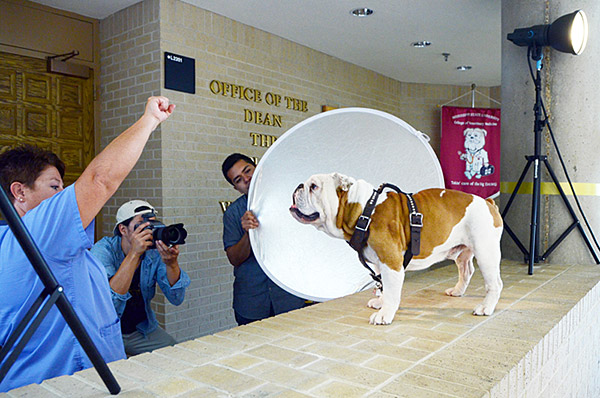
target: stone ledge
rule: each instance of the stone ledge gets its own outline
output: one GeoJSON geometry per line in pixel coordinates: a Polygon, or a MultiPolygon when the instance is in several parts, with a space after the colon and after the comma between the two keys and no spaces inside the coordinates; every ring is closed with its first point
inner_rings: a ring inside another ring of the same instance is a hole
{"type": "MultiPolygon", "coordinates": [[[[600,306],[600,267],[592,265],[546,265],[537,267],[533,276],[528,276],[525,266],[509,261],[502,261],[502,276],[505,286],[496,311],[491,317],[474,317],[470,312],[485,294],[480,273],[476,272],[464,297],[458,298],[445,296],[443,291],[455,283],[456,269],[452,264],[407,275],[400,309],[393,324],[386,326],[372,326],[367,323],[372,310],[365,306],[371,293],[365,292],[319,304],[272,318],[182,343],[150,353],[108,364],[123,389],[120,396],[135,397],[244,397],[461,397],[600,397],[600,306]]],[[[10,391],[1,397],[45,396],[102,397],[110,395],[93,368],[71,375],[65,376],[10,391]]]]}

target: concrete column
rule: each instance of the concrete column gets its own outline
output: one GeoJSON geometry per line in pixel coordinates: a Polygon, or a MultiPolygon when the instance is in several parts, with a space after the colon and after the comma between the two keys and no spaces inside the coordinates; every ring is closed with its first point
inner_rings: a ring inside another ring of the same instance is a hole
{"type": "MultiPolygon", "coordinates": [[[[578,195],[583,211],[595,233],[600,234],[600,192],[595,194],[594,184],[600,184],[600,81],[598,75],[600,60],[600,2],[596,0],[529,0],[502,0],[502,146],[501,179],[504,183],[517,181],[526,164],[525,155],[534,155],[534,121],[535,87],[528,68],[527,48],[517,46],[506,39],[507,34],[518,28],[551,23],[561,16],[580,9],[586,13],[589,24],[589,39],[585,51],[579,56],[562,53],[548,47],[544,49],[542,76],[542,97],[556,141],[572,183],[581,183],[582,193],[578,195]]],[[[541,171],[543,181],[539,230],[540,234],[540,256],[548,249],[571,223],[571,217],[559,195],[544,194],[545,189],[552,181],[546,168],[542,166],[541,171]]],[[[575,228],[547,259],[549,263],[593,264],[594,260],[579,231],[575,228]]],[[[527,250],[529,250],[532,203],[531,188],[526,192],[517,196],[505,219],[527,250]]],[[[547,128],[542,133],[542,155],[548,155],[549,163],[561,183],[567,180],[547,128]]],[[[523,260],[524,256],[506,231],[503,236],[503,258],[523,260]]],[[[593,241],[572,195],[567,196],[593,245],[593,241]]],[[[503,210],[512,192],[512,188],[501,195],[500,206],[503,210]]],[[[532,167],[525,178],[526,188],[531,186],[533,176],[532,167]]],[[[534,75],[536,62],[531,60],[534,75]]]]}

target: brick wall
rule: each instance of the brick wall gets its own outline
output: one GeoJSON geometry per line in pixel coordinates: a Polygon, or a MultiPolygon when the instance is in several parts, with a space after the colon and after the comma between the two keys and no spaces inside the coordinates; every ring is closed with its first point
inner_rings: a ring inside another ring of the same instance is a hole
{"type": "MultiPolygon", "coordinates": [[[[147,97],[160,93],[159,1],[150,0],[138,3],[107,18],[100,22],[101,69],[101,148],[106,147],[109,142],[130,126],[142,115],[147,97]]],[[[102,229],[104,234],[111,234],[117,209],[123,202],[135,198],[145,198],[154,205],[160,208],[162,204],[162,176],[160,126],[151,137],[138,163],[118,191],[108,202],[102,212],[106,222],[102,229]]]]}
{"type": "MultiPolygon", "coordinates": [[[[159,0],[149,0],[138,3],[103,20],[100,24],[101,70],[101,148],[106,147],[109,142],[134,123],[143,113],[146,101],[149,96],[160,94],[160,81],[159,0]]],[[[161,218],[163,214],[162,208],[163,200],[161,133],[160,126],[152,135],[138,163],[116,193],[107,203],[102,211],[104,225],[100,226],[103,236],[112,235],[117,209],[125,202],[132,199],[145,199],[156,207],[161,218]]],[[[166,300],[159,288],[152,304],[159,322],[164,325],[166,313],[166,300]]]]}
{"type": "MultiPolygon", "coordinates": [[[[579,298],[575,305],[555,323],[550,323],[551,329],[502,379],[490,392],[490,398],[513,397],[542,397],[546,398],[577,397],[597,397],[600,393],[600,345],[596,344],[600,338],[600,321],[597,315],[600,304],[600,285],[595,284],[583,297],[579,298]]],[[[576,300],[571,296],[564,298],[568,293],[564,290],[559,294],[554,293],[539,301],[542,288],[525,298],[539,303],[539,312],[544,305],[554,305],[561,300],[576,300]]],[[[581,266],[579,277],[587,278],[594,269],[581,266]]],[[[540,327],[532,325],[519,334],[523,335],[540,327]]],[[[569,272],[562,277],[569,279],[574,275],[569,272]]],[[[560,286],[568,286],[569,282],[560,286]]],[[[574,265],[573,270],[578,268],[574,265]]]]}
{"type": "MultiPolygon", "coordinates": [[[[102,70],[102,146],[106,144],[140,115],[147,96],[159,92],[177,105],[176,113],[153,136],[140,162],[114,198],[106,206],[104,232],[110,231],[116,210],[123,200],[138,196],[146,197],[161,209],[160,216],[165,223],[184,222],[189,233],[186,245],[181,248],[180,263],[193,280],[180,307],[165,305],[161,294],[155,301],[160,323],[180,341],[226,329],[235,325],[231,308],[233,275],[222,246],[222,211],[218,201],[234,200],[240,195],[223,179],[220,169],[221,162],[230,153],[239,152],[259,158],[267,151],[267,146],[254,145],[252,134],[278,137],[297,123],[321,111],[322,105],[337,107],[355,106],[374,108],[391,113],[430,136],[432,148],[439,153],[440,105],[469,91],[470,87],[402,83],[308,48],[177,0],[146,0],[101,21],[102,70]],[[162,57],[164,51],[195,58],[196,94],[190,94],[164,89],[162,57]],[[213,80],[261,90],[261,102],[214,94],[208,87],[213,80]],[[245,122],[245,110],[280,117],[281,127],[245,122]],[[306,112],[287,108],[286,96],[305,101],[306,112]],[[266,104],[266,93],[280,94],[282,101],[279,106],[266,104]]],[[[470,97],[466,96],[451,105],[470,106],[470,97]]],[[[483,93],[497,97],[499,93],[491,93],[489,88],[477,88],[483,93]]],[[[491,105],[478,97],[477,106],[491,105]]]]}

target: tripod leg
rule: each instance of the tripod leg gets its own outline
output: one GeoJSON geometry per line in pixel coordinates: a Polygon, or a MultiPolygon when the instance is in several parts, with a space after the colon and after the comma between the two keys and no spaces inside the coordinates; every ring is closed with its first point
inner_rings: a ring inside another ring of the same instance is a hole
{"type": "Polygon", "coordinates": [[[519,179],[509,199],[509,200],[502,213],[502,218],[506,218],[505,217],[509,210],[514,200],[515,199],[519,189],[522,184],[532,162],[532,160],[528,159],[527,163],[523,170],[519,179]]]}
{"type": "Polygon", "coordinates": [[[61,313],[75,336],[82,347],[103,381],[112,395],[117,395],[120,391],[120,387],[94,343],[65,295],[60,295],[56,304],[61,313]]]}
{"type": "MultiPolygon", "coordinates": [[[[19,338],[22,334],[25,329],[44,302],[49,295],[45,289],[38,297],[31,307],[10,335],[0,350],[0,363],[2,363],[12,348],[14,344],[19,338]]],[[[0,373],[0,382],[3,380],[4,374],[1,370],[0,373]]]]}
{"type": "Polygon", "coordinates": [[[525,261],[527,261],[528,255],[528,251],[520,241],[516,235],[505,221],[504,223],[504,229],[513,240],[525,257],[525,261]]]}
{"type": "Polygon", "coordinates": [[[514,188],[509,200],[502,213],[502,217],[504,222],[505,229],[509,235],[524,255],[526,260],[530,256],[526,248],[518,238],[509,226],[505,219],[506,216],[522,184],[532,162],[532,158],[526,157],[527,163],[523,170],[515,187],[514,188]]]}
{"type": "Polygon", "coordinates": [[[540,203],[541,185],[540,166],[539,159],[534,159],[534,177],[532,199],[531,224],[530,227],[530,243],[528,271],[528,275],[533,275],[533,264],[538,261],[537,254],[539,247],[539,232],[538,227],[539,223],[540,203]]]}
{"type": "MultiPolygon", "coordinates": [[[[578,218],[558,180],[551,166],[545,158],[544,163],[563,201],[573,220],[573,224],[576,225],[594,260],[596,264],[600,264],[600,260],[593,247],[578,218]]],[[[556,243],[552,245],[544,255],[544,258],[551,253],[573,228],[573,226],[571,226],[559,238],[556,243]]]]}
{"type": "Polygon", "coordinates": [[[63,287],[58,286],[50,296],[27,329],[25,328],[26,324],[25,323],[21,329],[21,323],[17,329],[20,329],[17,337],[19,337],[23,329],[25,329],[25,333],[21,337],[13,351],[8,356],[5,362],[0,369],[0,381],[4,379],[9,370],[30,339],[54,304],[63,292],[63,287]]]}

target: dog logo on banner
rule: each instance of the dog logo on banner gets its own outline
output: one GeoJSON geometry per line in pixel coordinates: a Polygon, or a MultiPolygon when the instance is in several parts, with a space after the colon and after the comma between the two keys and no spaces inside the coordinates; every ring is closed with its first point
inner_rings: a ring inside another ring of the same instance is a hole
{"type": "Polygon", "coordinates": [[[448,107],[442,107],[442,130],[440,160],[447,188],[458,190],[478,195],[485,198],[498,196],[500,184],[499,177],[500,145],[500,109],[448,107]]]}
{"type": "Polygon", "coordinates": [[[478,128],[468,128],[463,130],[465,154],[458,150],[458,155],[460,159],[465,161],[465,175],[468,179],[472,179],[474,177],[478,179],[484,176],[494,174],[494,166],[489,163],[489,159],[487,151],[484,149],[485,145],[485,138],[488,132],[484,129],[478,128]]]}

